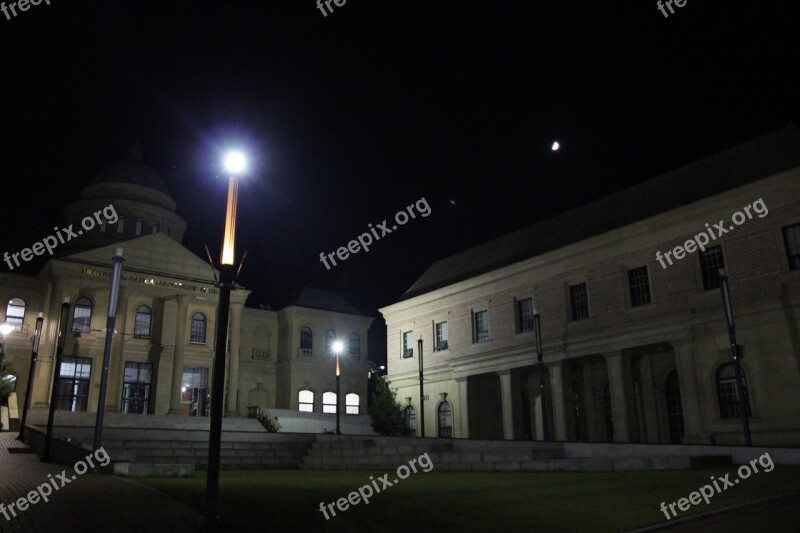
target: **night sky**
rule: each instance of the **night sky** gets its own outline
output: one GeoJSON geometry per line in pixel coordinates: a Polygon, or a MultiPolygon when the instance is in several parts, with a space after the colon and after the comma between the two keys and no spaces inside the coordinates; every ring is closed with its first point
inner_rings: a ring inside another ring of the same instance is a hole
{"type": "MultiPolygon", "coordinates": [[[[51,0],[8,20],[0,13],[0,113],[2,158],[4,250],[15,252],[50,234],[63,220],[63,210],[102,168],[124,157],[137,138],[146,160],[165,180],[189,228],[183,245],[204,258],[203,244],[219,251],[227,185],[219,162],[226,147],[239,147],[253,158],[251,172],[241,181],[237,249],[249,253],[239,282],[254,291],[248,303],[281,307],[304,285],[337,291],[368,315],[397,300],[431,262],[800,119],[799,51],[797,0],[778,2],[694,0],[665,19],[654,2],[377,1],[351,0],[324,17],[313,0],[152,2],[51,0]],[[431,216],[415,219],[328,271],[319,260],[320,252],[330,253],[424,196],[431,208],[431,216]],[[549,149],[555,139],[562,144],[558,153],[549,149]]],[[[42,259],[27,270],[35,274],[44,263],[42,259]]]]}

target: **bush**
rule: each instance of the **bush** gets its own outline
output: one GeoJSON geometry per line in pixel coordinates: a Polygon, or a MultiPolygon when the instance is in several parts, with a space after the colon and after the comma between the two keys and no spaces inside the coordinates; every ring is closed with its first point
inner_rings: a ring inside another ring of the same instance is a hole
{"type": "Polygon", "coordinates": [[[389,383],[381,376],[377,384],[372,403],[368,409],[368,413],[371,418],[371,425],[374,431],[381,435],[390,436],[401,436],[405,434],[405,423],[401,406],[396,402],[396,393],[389,388],[389,383]]]}

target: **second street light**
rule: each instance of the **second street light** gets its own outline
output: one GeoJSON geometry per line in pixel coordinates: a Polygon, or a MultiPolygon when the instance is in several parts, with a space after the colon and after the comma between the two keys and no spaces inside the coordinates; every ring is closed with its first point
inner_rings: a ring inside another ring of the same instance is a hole
{"type": "Polygon", "coordinates": [[[332,347],[336,357],[336,428],[336,434],[341,435],[340,426],[340,371],[339,356],[343,349],[343,343],[340,341],[335,341],[332,347]]]}
{"type": "Polygon", "coordinates": [[[225,374],[230,298],[233,281],[235,253],[234,245],[238,188],[238,177],[246,170],[246,158],[241,152],[231,152],[225,158],[224,165],[229,177],[226,216],[220,264],[218,321],[216,331],[215,350],[212,386],[206,494],[205,521],[212,529],[219,524],[218,503],[220,460],[225,374]]]}
{"type": "Polygon", "coordinates": [[[17,439],[24,442],[24,429],[26,424],[27,414],[30,404],[30,397],[32,393],[39,348],[43,322],[43,313],[39,313],[35,327],[31,356],[31,360],[22,412],[20,422],[20,430],[17,439]]]}

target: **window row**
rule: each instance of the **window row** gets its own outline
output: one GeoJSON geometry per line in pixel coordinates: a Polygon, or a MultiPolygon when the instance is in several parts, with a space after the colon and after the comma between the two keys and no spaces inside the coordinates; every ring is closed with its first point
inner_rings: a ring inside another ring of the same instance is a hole
{"type": "MultiPolygon", "coordinates": [[[[304,350],[313,350],[313,332],[311,328],[307,327],[303,327],[300,332],[300,348],[304,350]]],[[[360,336],[354,333],[350,335],[349,344],[349,354],[357,355],[361,353],[361,345],[360,336]]],[[[325,352],[329,354],[334,353],[333,345],[337,340],[336,333],[332,330],[327,330],[325,334],[325,352]]]]}
{"type": "MultiPolygon", "coordinates": [[[[449,438],[453,437],[453,409],[452,404],[448,401],[442,401],[437,408],[437,437],[444,438],[449,438]]],[[[405,428],[405,435],[409,437],[417,437],[417,431],[416,410],[414,406],[409,405],[404,408],[403,413],[405,428]]]]}
{"type": "MultiPolygon", "coordinates": [[[[145,225],[143,217],[136,217],[134,223],[134,235],[138,237],[143,234],[145,225]]],[[[125,230],[125,224],[126,220],[124,215],[119,215],[116,223],[115,224],[117,234],[123,234],[125,230]]],[[[155,221],[150,224],[150,230],[152,234],[156,234],[160,232],[160,223],[155,221]]],[[[105,234],[108,230],[108,224],[106,219],[102,219],[99,226],[99,231],[105,234]]],[[[167,232],[168,236],[170,233],[169,228],[167,232]]]]}
{"type": "MultiPolygon", "coordinates": [[[[315,396],[314,392],[306,389],[298,392],[298,410],[304,412],[314,412],[314,400],[315,396]]],[[[345,414],[358,415],[360,411],[360,398],[358,394],[354,393],[350,393],[345,396],[345,414]]],[[[322,399],[322,412],[335,414],[337,411],[337,395],[333,392],[324,392],[322,399]]]]}

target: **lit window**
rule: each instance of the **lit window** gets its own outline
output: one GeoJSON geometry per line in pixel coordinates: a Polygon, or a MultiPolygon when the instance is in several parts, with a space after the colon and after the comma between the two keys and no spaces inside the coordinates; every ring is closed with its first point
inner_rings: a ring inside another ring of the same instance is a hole
{"type": "Polygon", "coordinates": [[[75,302],[73,316],[73,323],[72,330],[76,332],[86,332],[90,331],[92,308],[92,303],[87,297],[79,297],[75,302]]]}
{"type": "Polygon", "coordinates": [[[475,312],[473,324],[474,330],[474,342],[483,342],[489,340],[488,311],[484,310],[483,311],[475,312]]]}
{"type": "Polygon", "coordinates": [[[192,315],[190,340],[191,344],[206,344],[206,329],[207,321],[206,316],[202,313],[199,312],[192,315]]]}
{"type": "Polygon", "coordinates": [[[346,394],[346,414],[353,415],[358,415],[360,407],[360,398],[358,394],[352,393],[346,394]]]}
{"type": "Polygon", "coordinates": [[[435,328],[436,343],[435,344],[435,351],[440,351],[448,349],[448,325],[446,321],[436,323],[435,328]]]}
{"type": "Polygon", "coordinates": [[[323,395],[323,413],[336,413],[337,409],[337,397],[335,393],[331,392],[324,392],[323,395]]]}
{"type": "Polygon", "coordinates": [[[10,299],[7,305],[5,322],[11,324],[23,324],[25,315],[26,305],[25,301],[21,298],[14,297],[10,299]]]}
{"type": "Polygon", "coordinates": [[[409,331],[404,333],[403,334],[403,351],[402,358],[408,358],[413,357],[413,339],[412,337],[413,331],[409,331]]]}
{"type": "Polygon", "coordinates": [[[309,390],[301,390],[298,395],[299,405],[299,411],[306,412],[314,412],[314,393],[309,390]]]}
{"type": "Polygon", "coordinates": [[[152,315],[152,309],[146,305],[142,305],[137,308],[135,316],[134,333],[134,337],[146,339],[150,338],[151,323],[152,315]]]}

